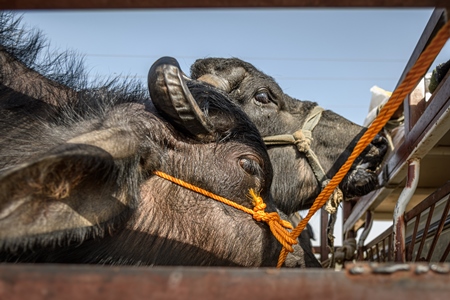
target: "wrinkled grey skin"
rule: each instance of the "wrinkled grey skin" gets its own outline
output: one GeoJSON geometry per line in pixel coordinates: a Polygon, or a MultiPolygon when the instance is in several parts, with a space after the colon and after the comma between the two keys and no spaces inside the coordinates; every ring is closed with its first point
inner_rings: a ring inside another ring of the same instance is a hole
{"type": "MultiPolygon", "coordinates": [[[[236,58],[208,58],[197,60],[191,67],[191,74],[192,78],[204,81],[224,90],[236,104],[240,106],[256,126],[263,137],[284,134],[291,134],[302,128],[305,119],[316,103],[308,101],[299,101],[284,93],[274,79],[258,70],[252,65],[236,58]]],[[[312,204],[320,191],[321,187],[303,153],[299,153],[294,145],[286,146],[268,146],[269,155],[274,169],[274,177],[272,187],[272,194],[278,207],[287,214],[291,214],[299,210],[308,209],[312,204]]],[[[365,128],[355,124],[329,110],[325,110],[318,124],[312,132],[313,140],[311,147],[316,154],[328,178],[332,178],[349,156],[359,138],[364,133],[365,128]]],[[[345,199],[361,196],[366,194],[378,187],[376,172],[387,150],[387,140],[381,136],[377,136],[356,161],[340,185],[345,199]]]]}
{"type": "MultiPolygon", "coordinates": [[[[40,48],[39,39],[25,38],[22,44],[6,39],[18,30],[14,23],[1,31],[4,44],[0,48],[0,206],[0,262],[87,263],[121,265],[271,266],[276,266],[281,247],[265,223],[256,222],[250,215],[174,184],[153,174],[159,170],[248,207],[253,207],[247,193],[251,187],[258,191],[267,204],[266,212],[276,211],[270,192],[272,169],[267,152],[257,129],[239,107],[231,103],[223,92],[204,84],[187,80],[175,61],[165,58],[157,62],[149,72],[149,88],[152,100],[136,86],[111,83],[95,88],[80,84],[72,65],[65,74],[60,70],[57,74],[66,81],[59,81],[48,74],[40,74],[33,58],[40,48]]],[[[293,261],[290,257],[289,266],[304,266],[303,261],[293,261]]],[[[1,25],[12,24],[2,13],[1,25]]],[[[297,245],[298,255],[302,256],[302,251],[297,245]]]]}

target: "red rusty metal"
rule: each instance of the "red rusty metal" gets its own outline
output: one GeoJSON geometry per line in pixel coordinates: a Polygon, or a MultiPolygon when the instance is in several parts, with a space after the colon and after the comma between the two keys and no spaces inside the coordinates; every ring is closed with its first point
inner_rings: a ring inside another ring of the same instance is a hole
{"type": "MultiPolygon", "coordinates": [[[[425,259],[426,261],[430,261],[434,252],[435,247],[439,242],[439,237],[445,227],[445,223],[447,219],[450,208],[450,181],[430,195],[404,215],[405,225],[414,222],[414,227],[410,236],[410,240],[406,245],[406,261],[418,261],[423,260],[421,251],[424,247],[426,237],[434,237],[425,259]],[[438,202],[447,197],[445,204],[443,204],[444,208],[439,219],[440,221],[434,224],[435,229],[431,230],[431,221],[435,212],[435,207],[438,202]],[[419,228],[421,215],[428,210],[428,216],[424,226],[419,233],[419,228]],[[417,253],[413,254],[416,243],[420,243],[418,248],[417,253]]],[[[392,234],[393,228],[391,226],[365,246],[359,246],[360,255],[358,260],[374,260],[379,256],[385,255],[385,261],[390,262],[394,260],[392,256],[392,234]],[[378,246],[381,250],[377,252],[375,250],[378,246]],[[387,249],[386,247],[387,240],[387,249]]],[[[450,251],[450,243],[445,249],[439,260],[441,262],[445,261],[450,251]]]]}
{"type": "MultiPolygon", "coordinates": [[[[352,209],[353,209],[357,202],[358,201],[352,200],[348,200],[343,202],[343,222],[347,222],[346,221],[351,213],[352,209]]],[[[355,229],[352,229],[347,232],[343,232],[343,237],[342,235],[343,240],[357,237],[357,233],[356,233],[355,229]]]]}
{"type": "Polygon", "coordinates": [[[405,220],[408,222],[417,216],[420,216],[420,214],[433,205],[445,197],[449,194],[450,194],[450,181],[447,182],[447,183],[438,189],[418,204],[408,212],[405,215],[405,220]]]}
{"type": "Polygon", "coordinates": [[[405,240],[404,231],[405,225],[404,221],[404,217],[405,216],[401,215],[396,219],[397,223],[395,228],[397,232],[394,236],[394,261],[397,262],[405,262],[406,260],[406,255],[404,255],[405,244],[404,241],[405,240]]]}
{"type": "Polygon", "coordinates": [[[389,262],[393,261],[393,255],[394,251],[393,242],[393,235],[391,230],[391,234],[387,237],[388,241],[388,257],[387,261],[389,262]]]}
{"type": "Polygon", "coordinates": [[[361,237],[359,238],[358,245],[359,258],[360,260],[364,260],[364,255],[363,257],[364,249],[364,244],[366,239],[369,234],[373,224],[373,212],[369,210],[369,211],[366,212],[366,218],[363,232],[361,233],[361,237]]]}
{"type": "Polygon", "coordinates": [[[181,299],[185,300],[196,299],[247,299],[334,299],[409,299],[447,299],[450,292],[450,264],[429,265],[419,264],[398,265],[357,263],[345,265],[345,271],[338,272],[327,269],[319,270],[260,268],[171,267],[112,267],[81,265],[20,265],[6,264],[0,265],[0,299],[11,300],[36,300],[45,299],[88,300],[106,299],[110,300],[159,299],[181,299]]]}
{"type": "MultiPolygon", "coordinates": [[[[409,223],[414,219],[414,230],[412,234],[411,241],[407,246],[408,249],[407,254],[407,261],[413,261],[413,253],[414,247],[416,243],[421,215],[423,212],[429,209],[428,218],[433,215],[435,205],[450,193],[450,181],[445,184],[445,185],[438,189],[432,194],[422,201],[408,212],[405,215],[405,222],[409,223]]],[[[416,261],[420,258],[423,247],[424,239],[428,234],[428,229],[430,226],[431,219],[427,219],[423,232],[424,232],[420,238],[420,242],[417,255],[416,253],[416,261]]],[[[450,199],[447,199],[446,207],[443,211],[440,224],[438,230],[435,234],[434,239],[438,239],[447,215],[448,213],[450,203],[450,199]]],[[[428,253],[429,259],[433,253],[435,243],[433,240],[433,245],[428,253]]],[[[445,257],[440,261],[444,261],[447,255],[444,254],[445,257]]]]}
{"type": "Polygon", "coordinates": [[[327,235],[328,219],[328,213],[322,207],[321,211],[320,234],[320,262],[324,262],[329,259],[328,258],[330,251],[329,251],[327,235]]]}
{"type": "Polygon", "coordinates": [[[418,228],[420,221],[420,214],[416,216],[416,218],[414,228],[410,244],[407,247],[406,261],[412,261],[412,256],[415,243],[418,230],[418,228]]]}
{"type": "Polygon", "coordinates": [[[395,208],[394,213],[394,257],[395,262],[406,262],[405,243],[405,221],[404,216],[406,207],[414,193],[416,189],[419,180],[420,164],[420,159],[416,158],[412,159],[408,162],[408,166],[407,179],[406,184],[400,195],[395,208]]]}
{"type": "Polygon", "coordinates": [[[440,260],[438,261],[443,262],[444,262],[449,254],[450,250],[450,243],[449,243],[440,260]]]}
{"type": "Polygon", "coordinates": [[[434,232],[434,237],[427,256],[426,261],[431,261],[431,258],[433,254],[439,238],[444,227],[450,207],[450,202],[448,199],[447,202],[440,219],[439,225],[435,233],[434,232]]]}
{"type": "Polygon", "coordinates": [[[425,244],[429,229],[432,217],[433,217],[434,209],[435,205],[434,204],[430,206],[428,215],[425,227],[424,226],[423,232],[420,243],[419,248],[416,255],[415,261],[419,261],[423,258],[421,256],[423,248],[425,244]]]}

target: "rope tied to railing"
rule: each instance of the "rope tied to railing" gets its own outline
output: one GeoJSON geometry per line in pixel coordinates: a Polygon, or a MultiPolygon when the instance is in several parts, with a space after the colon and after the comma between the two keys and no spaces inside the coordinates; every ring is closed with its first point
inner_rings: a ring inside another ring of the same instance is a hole
{"type": "MultiPolygon", "coordinates": [[[[364,134],[360,139],[347,160],[318,196],[305,217],[291,232],[291,237],[296,239],[304,229],[311,218],[326,202],[335,189],[343,179],[351,167],[356,158],[357,158],[386,124],[401,104],[405,98],[415,87],[426,72],[445,44],[450,37],[450,21],[448,21],[438,32],[431,42],[419,57],[402,82],[395,90],[388,101],[380,111],[379,115],[375,119],[364,134]]],[[[280,268],[284,262],[287,256],[287,250],[283,248],[279,258],[277,267],[280,268]]]]}

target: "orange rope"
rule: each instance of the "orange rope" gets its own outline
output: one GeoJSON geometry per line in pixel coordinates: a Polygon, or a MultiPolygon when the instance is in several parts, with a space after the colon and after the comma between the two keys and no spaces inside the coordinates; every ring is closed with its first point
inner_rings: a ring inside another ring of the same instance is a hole
{"type": "Polygon", "coordinates": [[[389,120],[408,94],[412,91],[428,69],[442,48],[450,37],[450,21],[448,21],[440,30],[429,45],[423,52],[408,73],[400,85],[392,94],[389,100],[380,111],[379,114],[358,142],[353,151],[345,163],[320,193],[311,207],[307,215],[290,234],[285,228],[292,228],[291,224],[280,219],[279,215],[275,212],[267,213],[264,210],[266,206],[261,197],[255,193],[254,189],[250,189],[250,195],[253,200],[254,209],[252,210],[227,199],[190,184],[181,180],[159,171],[155,171],[154,174],[181,186],[216,200],[252,215],[255,220],[267,222],[276,239],[283,245],[276,268],[280,268],[286,259],[287,253],[293,251],[292,245],[297,243],[297,239],[311,218],[326,202],[332,193],[346,175],[355,160],[369,144],[389,120]]]}
{"type": "Polygon", "coordinates": [[[238,204],[234,202],[198,187],[160,171],[155,171],[154,174],[178,185],[218,201],[245,212],[253,216],[256,221],[262,221],[268,224],[274,236],[282,245],[284,250],[293,253],[293,245],[297,243],[296,238],[291,238],[289,233],[285,228],[291,229],[293,228],[290,223],[281,219],[277,212],[266,213],[264,210],[266,205],[261,197],[252,189],[250,189],[250,196],[252,199],[254,207],[253,210],[238,204]]]}
{"type": "MultiPolygon", "coordinates": [[[[389,100],[381,110],[377,117],[356,145],[352,153],[345,163],[334,176],[325,188],[320,193],[311,207],[307,215],[291,233],[291,238],[296,239],[305,227],[311,218],[326,202],[332,193],[345,176],[352,165],[354,161],[369,144],[378,133],[386,124],[398,108],[405,98],[417,85],[445,44],[450,37],[450,21],[448,21],[440,30],[420,56],[397,89],[392,94],[389,100]]],[[[287,256],[287,250],[283,248],[279,258],[277,267],[280,268],[287,256]]]]}

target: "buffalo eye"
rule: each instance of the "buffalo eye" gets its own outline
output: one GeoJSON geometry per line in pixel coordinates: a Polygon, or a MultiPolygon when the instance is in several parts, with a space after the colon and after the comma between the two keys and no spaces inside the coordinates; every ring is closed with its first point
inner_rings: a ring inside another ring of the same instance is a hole
{"type": "Polygon", "coordinates": [[[254,159],[246,157],[243,157],[239,159],[239,164],[242,169],[247,173],[254,176],[255,175],[261,174],[262,170],[262,169],[258,162],[254,159]]]}
{"type": "Polygon", "coordinates": [[[254,97],[254,100],[255,98],[257,104],[267,104],[271,102],[271,98],[268,90],[266,89],[261,89],[257,91],[254,97]]]}

